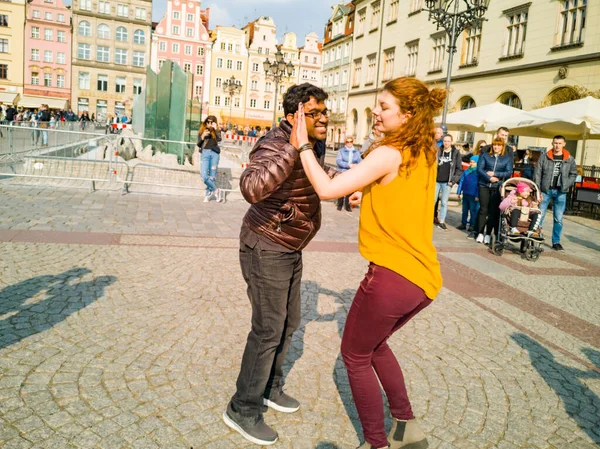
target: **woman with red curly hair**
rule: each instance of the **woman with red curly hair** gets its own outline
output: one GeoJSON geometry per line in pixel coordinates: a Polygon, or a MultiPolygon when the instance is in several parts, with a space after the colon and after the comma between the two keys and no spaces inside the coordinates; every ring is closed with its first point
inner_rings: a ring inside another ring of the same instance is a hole
{"type": "Polygon", "coordinates": [[[415,419],[407,393],[401,367],[387,343],[390,336],[431,303],[441,289],[442,279],[436,251],[432,241],[433,233],[434,196],[436,187],[437,147],[434,138],[434,117],[443,104],[447,92],[440,89],[431,90],[422,82],[413,78],[398,78],[387,83],[378,98],[378,103],[373,111],[376,127],[385,136],[370,147],[363,162],[353,169],[331,179],[321,168],[308,141],[302,106],[296,114],[290,142],[298,148],[305,172],[321,199],[334,199],[353,193],[354,206],[362,199],[359,230],[359,250],[371,264],[355,296],[346,321],[341,349],[354,399],[364,432],[365,442],[361,448],[427,448],[427,439],[415,419]],[[384,387],[394,421],[390,435],[385,434],[383,404],[379,383],[384,387]]]}

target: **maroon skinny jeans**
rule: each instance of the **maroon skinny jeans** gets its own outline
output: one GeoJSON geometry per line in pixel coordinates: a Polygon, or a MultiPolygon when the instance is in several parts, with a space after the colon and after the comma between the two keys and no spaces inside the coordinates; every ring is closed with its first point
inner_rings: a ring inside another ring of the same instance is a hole
{"type": "Polygon", "coordinates": [[[392,416],[401,420],[409,420],[414,418],[407,392],[402,371],[395,356],[387,343],[388,338],[418,313],[432,302],[425,294],[423,290],[402,276],[389,269],[371,263],[368,271],[358,289],[349,312],[342,337],[341,352],[346,367],[353,396],[363,429],[365,440],[375,447],[387,447],[388,442],[384,426],[383,400],[378,379],[381,383],[388,399],[392,416]]]}

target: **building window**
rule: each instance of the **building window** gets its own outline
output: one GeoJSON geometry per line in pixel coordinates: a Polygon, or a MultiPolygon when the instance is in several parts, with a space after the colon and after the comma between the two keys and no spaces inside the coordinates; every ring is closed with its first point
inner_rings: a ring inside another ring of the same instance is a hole
{"type": "Polygon", "coordinates": [[[45,73],[44,76],[44,86],[47,87],[52,87],[52,74],[50,73],[45,73]]]}
{"type": "Polygon", "coordinates": [[[252,80],[251,83],[251,90],[258,90],[258,81],[254,80],[252,80]]]}
{"type": "Polygon", "coordinates": [[[197,52],[198,56],[204,56],[205,49],[203,48],[205,47],[198,47],[197,52]]]}
{"type": "Polygon", "coordinates": [[[196,75],[203,75],[203,65],[196,65],[196,75]]]}
{"type": "Polygon", "coordinates": [[[371,16],[370,31],[374,31],[375,30],[379,27],[380,21],[380,7],[381,9],[380,1],[377,1],[371,4],[372,11],[371,12],[371,16]]]}
{"type": "Polygon", "coordinates": [[[65,76],[63,75],[57,75],[57,87],[60,88],[64,88],[65,86],[65,76]]]}
{"type": "Polygon", "coordinates": [[[224,100],[224,106],[230,106],[230,97],[225,97],[224,100]]]}
{"type": "Polygon", "coordinates": [[[116,77],[116,82],[115,86],[116,90],[115,89],[116,93],[125,93],[126,79],[125,77],[116,77]]]}
{"type": "Polygon", "coordinates": [[[92,11],[91,4],[91,0],[80,0],[79,3],[79,9],[82,10],[92,11]]]}
{"type": "Polygon", "coordinates": [[[226,43],[225,42],[221,42],[221,43],[220,47],[221,51],[225,51],[226,47],[226,43]]]}
{"type": "Polygon", "coordinates": [[[241,61],[237,61],[236,64],[236,70],[238,71],[242,71],[243,69],[243,62],[241,61]]]}
{"type": "Polygon", "coordinates": [[[360,85],[361,79],[362,63],[362,59],[358,59],[354,61],[354,65],[353,76],[352,85],[353,87],[357,87],[360,85]]]}
{"type": "Polygon", "coordinates": [[[116,40],[122,42],[127,42],[128,38],[128,32],[126,28],[121,26],[116,29],[116,40]]]}
{"type": "Polygon", "coordinates": [[[194,29],[190,27],[187,27],[186,30],[186,36],[189,37],[194,37],[194,29]]]}
{"type": "Polygon", "coordinates": [[[39,39],[40,37],[40,28],[35,26],[31,28],[31,38],[35,39],[39,39]]]}
{"type": "Polygon", "coordinates": [[[0,79],[7,79],[8,77],[8,65],[6,64],[0,64],[0,79]]]}
{"type": "Polygon", "coordinates": [[[53,52],[49,50],[45,50],[44,53],[44,62],[49,62],[49,63],[53,62],[53,52]]]}
{"type": "MultiPolygon", "coordinates": [[[[473,145],[474,141],[474,132],[460,132],[458,135],[457,142],[464,142],[473,145]]],[[[460,102],[460,109],[463,110],[471,109],[476,107],[475,101],[470,97],[464,97],[460,102]]]]}
{"type": "Polygon", "coordinates": [[[117,15],[121,17],[128,17],[129,13],[129,6],[127,5],[123,5],[119,4],[117,7],[117,15]]]}
{"type": "Polygon", "coordinates": [[[269,109],[271,108],[270,104],[270,100],[265,100],[264,103],[264,109],[270,110],[269,109]]]}
{"type": "Polygon", "coordinates": [[[31,84],[34,85],[39,85],[39,73],[37,72],[32,72],[31,75],[31,84]]]}
{"type": "Polygon", "coordinates": [[[0,16],[0,26],[3,27],[7,27],[9,24],[8,19],[8,15],[3,14],[1,15],[0,16]]]}
{"type": "Polygon", "coordinates": [[[145,65],[145,53],[143,52],[138,52],[134,51],[133,54],[133,66],[140,67],[146,66],[145,65]]]}
{"type": "Polygon", "coordinates": [[[142,79],[134,79],[133,82],[133,91],[134,95],[140,95],[142,92],[142,79]]]}
{"type": "Polygon", "coordinates": [[[220,106],[221,104],[221,97],[219,96],[215,96],[214,103],[216,106],[220,106]]]}
{"type": "Polygon", "coordinates": [[[395,52],[395,48],[390,48],[392,49],[385,50],[384,53],[383,80],[385,81],[389,80],[393,78],[394,68],[395,52]]]}
{"type": "Polygon", "coordinates": [[[66,41],[66,32],[64,31],[57,31],[57,41],[61,43],[65,43],[66,41]]]}
{"type": "Polygon", "coordinates": [[[90,88],[90,74],[86,72],[79,72],[78,79],[78,83],[80,91],[81,90],[89,90],[90,88]]]}
{"type": "Polygon", "coordinates": [[[237,98],[237,96],[234,100],[234,107],[239,108],[241,103],[240,98],[237,98]]]}
{"type": "Polygon", "coordinates": [[[77,55],[78,59],[82,59],[89,60],[91,59],[91,47],[89,44],[85,44],[79,43],[78,46],[78,53],[77,55]]]}
{"type": "MultiPolygon", "coordinates": [[[[262,47],[258,47],[258,54],[262,54],[263,53],[262,51],[262,47]]],[[[285,55],[285,59],[287,59],[287,52],[285,55]]]]}
{"type": "Polygon", "coordinates": [[[45,15],[45,20],[52,21],[53,19],[52,17],[52,13],[48,12],[46,12],[45,15]]]}
{"type": "Polygon", "coordinates": [[[526,35],[528,12],[527,10],[522,10],[517,12],[513,12],[506,15],[507,24],[507,28],[503,52],[504,57],[518,56],[523,54],[526,35]]]}
{"type": "Polygon", "coordinates": [[[40,11],[36,10],[33,10],[32,15],[33,18],[35,19],[39,19],[40,17],[40,11]]]}
{"type": "Polygon", "coordinates": [[[445,57],[445,53],[446,37],[447,36],[446,32],[442,32],[431,36],[433,46],[432,51],[430,65],[430,71],[433,72],[442,71],[445,57]]]}
{"type": "Polygon", "coordinates": [[[415,13],[421,11],[423,7],[423,0],[410,0],[409,11],[409,13],[415,13]]]}
{"type": "Polygon", "coordinates": [[[63,23],[65,22],[64,15],[65,14],[57,14],[57,22],[63,23]]]}
{"type": "Polygon", "coordinates": [[[57,52],[57,63],[60,64],[66,64],[66,54],[63,52],[57,52]]]}
{"type": "Polygon", "coordinates": [[[366,7],[358,12],[358,19],[356,31],[357,36],[360,36],[364,34],[364,30],[366,21],[366,7]]]}
{"type": "Polygon", "coordinates": [[[192,53],[192,46],[190,45],[186,45],[185,48],[185,55],[191,55],[192,53]]]}
{"type": "Polygon", "coordinates": [[[566,45],[583,43],[584,39],[584,33],[586,22],[586,18],[587,0],[561,0],[562,5],[560,18],[559,31],[560,38],[559,45],[566,45]]]}
{"type": "Polygon", "coordinates": [[[250,108],[256,108],[257,106],[257,100],[255,99],[250,99],[250,108]]]}
{"type": "Polygon", "coordinates": [[[367,57],[367,71],[365,84],[373,84],[375,79],[376,67],[376,54],[372,54],[367,57]]]}
{"type": "Polygon", "coordinates": [[[179,43],[173,43],[172,46],[172,52],[175,53],[179,53],[179,43]]]}
{"type": "Polygon", "coordinates": [[[232,70],[233,68],[233,61],[229,59],[228,58],[226,65],[227,70],[232,70]]]}
{"type": "Polygon", "coordinates": [[[187,21],[190,22],[194,22],[194,14],[192,14],[188,13],[187,16],[187,21]]]}
{"type": "MultiPolygon", "coordinates": [[[[31,49],[31,60],[34,61],[39,61],[40,59],[40,50],[38,49],[31,49]]],[[[2,41],[6,41],[6,45],[8,45],[8,40],[2,39],[2,41]]],[[[6,52],[8,51],[8,47],[5,48],[7,48],[6,52]]]]}
{"type": "Polygon", "coordinates": [[[162,52],[166,51],[166,43],[165,41],[161,41],[159,44],[159,51],[164,51],[162,52]]]}
{"type": "Polygon", "coordinates": [[[217,68],[221,69],[222,67],[223,69],[223,59],[221,58],[217,58],[217,68]]]}
{"type": "Polygon", "coordinates": [[[466,30],[465,29],[462,48],[461,61],[461,65],[474,65],[478,63],[481,44],[481,40],[482,30],[481,26],[477,27],[472,27],[466,30]]]}
{"type": "Polygon", "coordinates": [[[308,70],[304,69],[303,71],[302,78],[304,79],[308,79],[308,70]]]}
{"type": "Polygon", "coordinates": [[[79,24],[78,29],[78,33],[80,36],[84,36],[88,37],[91,36],[91,28],[89,22],[85,21],[81,21],[79,24]]]}
{"type": "Polygon", "coordinates": [[[123,103],[121,102],[115,102],[115,113],[119,114],[117,115],[121,115],[125,114],[125,107],[123,103]]]}
{"type": "Polygon", "coordinates": [[[100,91],[104,91],[104,92],[108,91],[108,76],[106,75],[98,75],[97,84],[97,90],[100,91]]]}
{"type": "Polygon", "coordinates": [[[233,52],[233,45],[234,44],[230,43],[228,45],[228,52],[233,52]]]}
{"type": "Polygon", "coordinates": [[[259,72],[259,64],[257,63],[253,63],[252,66],[252,72],[259,72]]]}
{"type": "Polygon", "coordinates": [[[191,72],[191,64],[189,63],[185,63],[184,66],[184,71],[188,73],[191,72]]]}
{"type": "Polygon", "coordinates": [[[202,87],[201,85],[197,85],[195,88],[195,95],[199,97],[202,95],[202,87]]]}
{"type": "Polygon", "coordinates": [[[179,27],[180,26],[174,25],[172,27],[172,34],[175,35],[179,35],[179,27]]]}
{"type": "Polygon", "coordinates": [[[105,24],[99,24],[97,30],[97,37],[103,39],[109,39],[110,37],[110,31],[109,27],[105,24]]]}
{"type": "Polygon", "coordinates": [[[398,18],[399,0],[391,0],[390,7],[388,15],[388,23],[395,22],[398,18]]]}
{"type": "Polygon", "coordinates": [[[86,98],[78,98],[78,102],[77,106],[78,108],[78,112],[88,111],[89,107],[89,100],[86,98]]]}
{"type": "Polygon", "coordinates": [[[235,53],[240,53],[241,46],[238,44],[236,44],[235,47],[235,53]]]}
{"type": "MultiPolygon", "coordinates": [[[[343,72],[342,79],[342,85],[346,85],[348,82],[348,70],[344,70],[343,72]]],[[[316,71],[315,74],[316,76],[316,71]]]]}
{"type": "Polygon", "coordinates": [[[97,100],[96,107],[96,116],[99,120],[100,117],[105,117],[108,109],[106,100],[97,100]]]}
{"type": "Polygon", "coordinates": [[[99,1],[98,6],[98,13],[103,14],[110,14],[110,3],[105,1],[99,1]]]}
{"type": "Polygon", "coordinates": [[[265,87],[265,92],[271,92],[272,88],[272,83],[270,82],[266,82],[265,87]]]}
{"type": "Polygon", "coordinates": [[[146,9],[142,8],[137,8],[136,6],[135,11],[135,18],[138,20],[146,21],[146,9]]]}
{"type": "Polygon", "coordinates": [[[127,64],[127,51],[128,50],[116,48],[118,49],[115,49],[115,62],[116,64],[125,65],[127,64]]]}
{"type": "Polygon", "coordinates": [[[145,44],[145,33],[143,30],[137,29],[139,30],[135,30],[134,33],[133,38],[134,44],[141,44],[141,45],[145,44]]]}
{"type": "Polygon", "coordinates": [[[49,41],[53,41],[53,30],[51,29],[46,28],[44,31],[44,40],[49,41]]]}
{"type": "Polygon", "coordinates": [[[178,11],[173,11],[173,19],[178,20],[180,20],[180,12],[178,11]]]}
{"type": "Polygon", "coordinates": [[[417,67],[418,59],[418,49],[419,41],[414,41],[406,44],[407,50],[407,57],[406,76],[415,76],[417,67]]]}
{"type": "Polygon", "coordinates": [[[105,46],[97,46],[97,52],[96,61],[101,62],[109,62],[109,47],[105,46]]]}

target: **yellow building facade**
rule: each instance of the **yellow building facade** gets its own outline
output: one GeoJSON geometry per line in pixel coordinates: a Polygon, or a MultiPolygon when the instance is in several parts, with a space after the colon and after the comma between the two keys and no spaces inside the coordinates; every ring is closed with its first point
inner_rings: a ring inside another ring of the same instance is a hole
{"type": "MultiPolygon", "coordinates": [[[[479,28],[466,30],[459,37],[453,63],[449,107],[450,111],[489,104],[498,101],[527,111],[600,89],[600,3],[571,0],[560,1],[548,0],[504,0],[490,2],[483,25],[479,28]]],[[[397,0],[367,1],[355,1],[356,18],[353,43],[351,84],[347,112],[347,128],[360,142],[367,136],[372,122],[371,113],[376,101],[376,94],[388,80],[401,76],[413,76],[443,88],[447,72],[449,37],[430,22],[422,0],[401,2],[397,0]]],[[[569,142],[568,146],[580,164],[592,165],[600,163],[600,147],[597,142],[589,141],[585,155],[586,161],[581,160],[581,142],[569,142]]],[[[549,147],[549,140],[520,136],[517,147],[549,147]]],[[[455,133],[458,141],[475,142],[481,138],[490,141],[492,135],[455,133]]]]}
{"type": "Polygon", "coordinates": [[[0,103],[9,104],[16,104],[23,92],[24,66],[24,34],[25,12],[25,0],[13,0],[11,1],[0,1],[0,103]]]}

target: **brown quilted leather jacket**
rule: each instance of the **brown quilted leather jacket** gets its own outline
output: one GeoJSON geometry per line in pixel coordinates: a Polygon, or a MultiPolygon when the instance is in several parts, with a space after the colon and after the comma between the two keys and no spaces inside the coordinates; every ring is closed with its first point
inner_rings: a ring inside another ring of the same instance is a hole
{"type": "MultiPolygon", "coordinates": [[[[289,142],[292,127],[290,123],[283,119],[278,127],[259,140],[251,152],[249,165],[240,178],[240,189],[244,197],[251,205],[244,218],[245,224],[253,231],[289,249],[300,250],[306,246],[319,230],[321,223],[321,211],[320,200],[304,171],[297,151],[289,142]]],[[[324,161],[325,147],[324,142],[318,142],[315,148],[318,158],[324,161]]]]}

